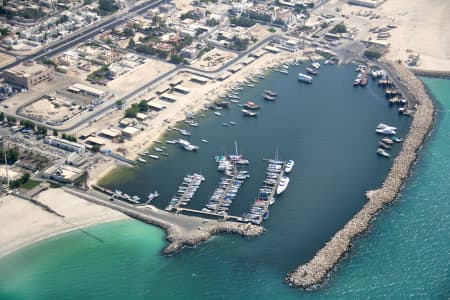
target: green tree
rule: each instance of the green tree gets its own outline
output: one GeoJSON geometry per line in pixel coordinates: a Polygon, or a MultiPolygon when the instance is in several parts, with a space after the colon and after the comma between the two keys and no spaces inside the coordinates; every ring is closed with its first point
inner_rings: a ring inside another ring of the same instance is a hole
{"type": "Polygon", "coordinates": [[[0,122],[3,122],[5,119],[5,114],[2,112],[0,112],[0,122]]]}
{"type": "Polygon", "coordinates": [[[148,104],[146,100],[141,100],[138,105],[140,113],[141,112],[146,112],[150,109],[149,108],[148,104]]]}
{"type": "Polygon", "coordinates": [[[58,135],[58,131],[55,129],[53,129],[53,136],[57,137],[58,135]]]}
{"type": "Polygon", "coordinates": [[[17,123],[17,119],[15,117],[11,116],[7,116],[7,122],[12,125],[16,124],[17,123]]]}
{"type": "Polygon", "coordinates": [[[181,55],[175,54],[171,56],[170,61],[171,62],[175,64],[179,64],[183,62],[183,57],[179,56],[181,55]]]}

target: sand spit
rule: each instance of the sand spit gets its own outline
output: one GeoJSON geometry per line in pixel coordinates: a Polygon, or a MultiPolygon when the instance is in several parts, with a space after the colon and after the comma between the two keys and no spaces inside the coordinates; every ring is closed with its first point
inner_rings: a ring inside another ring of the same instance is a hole
{"type": "Polygon", "coordinates": [[[222,233],[230,233],[239,234],[247,238],[251,238],[261,235],[264,231],[263,227],[255,225],[229,221],[222,221],[207,219],[199,217],[171,213],[157,208],[153,205],[149,205],[138,207],[122,202],[112,201],[103,199],[101,194],[86,193],[80,190],[66,188],[65,191],[71,194],[99,205],[114,209],[128,216],[148,224],[158,226],[166,231],[166,239],[170,242],[162,252],[166,255],[171,255],[179,251],[185,247],[193,247],[201,243],[206,241],[215,234],[222,233]]]}
{"type": "Polygon", "coordinates": [[[395,159],[391,169],[380,189],[368,191],[366,194],[368,201],[364,207],[339,231],[333,237],[308,263],[300,266],[291,273],[287,275],[285,279],[289,285],[301,288],[308,289],[314,288],[323,282],[342,257],[348,252],[351,247],[353,238],[364,232],[369,228],[371,221],[377,213],[385,205],[395,200],[404,182],[408,178],[411,168],[417,159],[418,153],[424,141],[432,127],[434,119],[434,104],[426,92],[423,83],[408,69],[396,63],[388,62],[386,63],[393,73],[394,77],[399,78],[408,85],[405,94],[408,94],[417,101],[416,111],[414,115],[410,130],[403,144],[403,148],[399,154],[395,159]]]}

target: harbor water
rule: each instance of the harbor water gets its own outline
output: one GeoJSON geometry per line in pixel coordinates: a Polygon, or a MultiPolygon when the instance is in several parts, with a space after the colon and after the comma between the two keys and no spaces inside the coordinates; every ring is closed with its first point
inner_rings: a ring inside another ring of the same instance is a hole
{"type": "MultiPolygon", "coordinates": [[[[299,84],[294,77],[298,71],[292,69],[289,75],[275,73],[268,75],[264,83],[243,92],[242,99],[251,99],[263,106],[257,119],[242,119],[239,106],[222,112],[222,118],[209,114],[192,133],[191,141],[201,147],[197,154],[174,147],[170,149],[168,158],[154,161],[135,170],[122,170],[111,177],[106,186],[144,197],[156,188],[161,195],[154,203],[163,208],[187,173],[200,172],[207,178],[189,208],[202,208],[220,177],[213,160],[214,154],[234,151],[233,141],[237,140],[239,149],[250,161],[249,171],[252,177],[242,187],[230,213],[240,215],[251,205],[263,178],[265,164],[261,157],[273,157],[276,147],[281,159],[294,159],[296,163],[288,189],[271,208],[270,218],[263,223],[267,230],[264,235],[253,240],[246,240],[237,236],[221,235],[194,249],[186,249],[171,258],[159,255],[165,244],[163,230],[132,220],[94,226],[87,229],[96,239],[77,231],[36,244],[0,260],[0,299],[78,299],[82,298],[105,299],[241,299],[243,295],[250,299],[348,298],[447,298],[449,285],[449,248],[448,231],[450,205],[447,200],[449,192],[447,181],[450,174],[449,143],[450,122],[448,118],[450,81],[435,79],[423,79],[441,104],[437,127],[421,154],[421,158],[399,199],[380,214],[370,232],[356,241],[354,248],[323,288],[311,293],[290,288],[283,283],[284,275],[306,261],[365,203],[364,192],[380,185],[390,166],[390,161],[375,154],[378,137],[374,133],[375,124],[382,122],[399,127],[399,136],[406,134],[409,121],[387,105],[380,89],[375,85],[354,89],[351,84],[354,75],[352,66],[326,67],[312,85],[299,84]],[[274,103],[263,102],[261,95],[263,88],[279,92],[278,100],[274,103]],[[224,127],[221,123],[234,120],[239,125],[224,127]],[[202,138],[210,140],[208,144],[200,143],[202,138]]],[[[395,154],[399,149],[398,145],[390,153],[395,154]]]]}

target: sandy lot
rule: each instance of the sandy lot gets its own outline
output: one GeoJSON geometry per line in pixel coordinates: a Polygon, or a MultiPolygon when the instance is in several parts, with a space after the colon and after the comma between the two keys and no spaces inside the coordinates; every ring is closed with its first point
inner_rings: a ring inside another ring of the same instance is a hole
{"type": "Polygon", "coordinates": [[[149,61],[126,74],[118,78],[111,81],[107,84],[108,87],[116,92],[116,95],[124,95],[132,91],[137,89],[150,81],[163,74],[166,73],[175,68],[175,65],[155,60],[150,59],[149,61]]]}
{"type": "Polygon", "coordinates": [[[14,62],[15,60],[16,59],[12,56],[2,53],[0,53],[0,67],[1,67],[10,63],[14,62]]]}
{"type": "Polygon", "coordinates": [[[204,70],[216,70],[218,69],[226,63],[237,56],[235,53],[215,48],[215,49],[212,50],[204,54],[201,58],[194,61],[192,65],[193,67],[200,68],[204,70]]]}
{"type": "Polygon", "coordinates": [[[387,54],[387,59],[405,61],[411,53],[415,54],[419,53],[421,59],[417,68],[432,70],[450,71],[450,23],[449,19],[450,13],[450,1],[446,0],[413,1],[405,0],[388,0],[381,5],[377,9],[372,9],[354,5],[349,5],[343,0],[332,0],[320,8],[318,12],[326,11],[335,15],[344,14],[350,18],[344,21],[352,28],[356,28],[359,32],[356,36],[356,40],[371,38],[375,40],[376,35],[367,33],[369,28],[375,26],[380,26],[395,25],[398,27],[389,31],[391,37],[381,42],[390,44],[390,48],[387,54]],[[376,19],[364,15],[369,12],[378,16],[376,19]],[[342,11],[338,13],[335,10],[338,6],[342,11]]]}
{"type": "Polygon", "coordinates": [[[104,222],[128,218],[126,216],[114,210],[93,204],[67,193],[61,189],[50,189],[42,193],[38,196],[38,200],[47,205],[60,214],[65,216],[65,218],[58,217],[27,201],[12,195],[5,196],[1,199],[0,212],[0,257],[40,240],[46,239],[61,233],[79,229],[91,225],[104,222]]]}

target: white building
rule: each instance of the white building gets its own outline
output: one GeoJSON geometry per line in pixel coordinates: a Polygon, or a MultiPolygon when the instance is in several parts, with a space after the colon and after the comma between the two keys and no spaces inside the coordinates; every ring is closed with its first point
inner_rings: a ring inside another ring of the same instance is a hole
{"type": "Polygon", "coordinates": [[[73,142],[63,139],[51,136],[47,136],[46,138],[45,136],[45,143],[65,150],[80,153],[84,153],[86,149],[84,145],[74,142],[73,142]]]}

